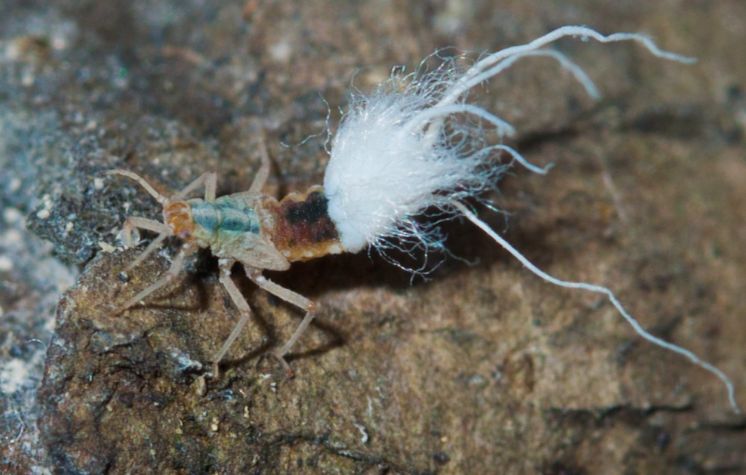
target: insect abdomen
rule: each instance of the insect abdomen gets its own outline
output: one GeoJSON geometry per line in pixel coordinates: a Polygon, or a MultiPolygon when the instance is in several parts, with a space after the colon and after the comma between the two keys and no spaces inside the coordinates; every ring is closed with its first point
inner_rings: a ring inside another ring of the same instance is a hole
{"type": "Polygon", "coordinates": [[[319,186],[310,187],[305,193],[291,193],[279,202],[273,199],[266,199],[263,204],[264,209],[272,214],[274,229],[269,230],[273,244],[289,261],[301,261],[308,260],[325,255],[341,253],[345,250],[340,243],[337,230],[328,214],[328,202],[323,193],[323,188],[319,186]]]}

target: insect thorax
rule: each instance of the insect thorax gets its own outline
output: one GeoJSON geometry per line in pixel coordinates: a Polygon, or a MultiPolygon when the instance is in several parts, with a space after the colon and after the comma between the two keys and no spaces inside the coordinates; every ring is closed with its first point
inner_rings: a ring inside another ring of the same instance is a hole
{"type": "Polygon", "coordinates": [[[212,203],[199,199],[189,200],[192,215],[195,226],[194,233],[194,238],[205,242],[214,248],[243,234],[260,234],[261,228],[258,214],[255,208],[259,203],[255,200],[248,202],[239,195],[228,195],[217,199],[212,203]]]}

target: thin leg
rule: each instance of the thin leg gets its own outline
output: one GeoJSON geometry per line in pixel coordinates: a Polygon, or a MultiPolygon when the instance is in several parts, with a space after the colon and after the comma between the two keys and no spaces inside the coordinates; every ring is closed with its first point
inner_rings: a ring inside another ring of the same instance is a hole
{"type": "Polygon", "coordinates": [[[263,130],[258,139],[258,144],[261,160],[261,166],[255,177],[253,182],[249,189],[249,193],[260,193],[266,182],[270,172],[270,162],[264,138],[264,133],[263,130]]]}
{"type": "Polygon", "coordinates": [[[142,263],[154,250],[160,246],[165,239],[173,234],[169,227],[162,223],[144,218],[130,217],[125,222],[122,231],[122,236],[124,243],[127,248],[131,247],[135,244],[132,238],[132,231],[136,228],[146,229],[160,233],[158,237],[150,243],[148,247],[131,263],[127,266],[126,270],[130,270],[142,263]]]}
{"type": "Polygon", "coordinates": [[[217,175],[214,171],[208,174],[205,185],[205,201],[212,203],[216,200],[217,175]]]}
{"type": "Polygon", "coordinates": [[[265,278],[259,269],[245,267],[247,276],[261,288],[282,299],[306,311],[304,318],[290,339],[278,350],[272,352],[284,365],[289,378],[292,376],[292,372],[284,357],[290,350],[305,331],[314,318],[314,303],[310,300],[265,278]]]}
{"type": "Polygon", "coordinates": [[[186,257],[191,254],[197,249],[193,249],[186,243],[175,257],[168,271],[157,281],[133,297],[109,314],[116,315],[135,305],[150,295],[171,282],[177,277],[183,268],[183,264],[186,257]]]}
{"type": "Polygon", "coordinates": [[[236,260],[222,258],[219,262],[220,270],[220,281],[229,294],[233,302],[239,309],[241,316],[231,333],[220,349],[213,358],[213,378],[217,379],[219,374],[219,364],[241,332],[251,316],[251,311],[250,307],[241,293],[231,278],[231,269],[236,260]]]}
{"type": "Polygon", "coordinates": [[[126,247],[133,247],[132,235],[132,231],[136,228],[149,230],[160,234],[164,234],[168,236],[173,234],[168,226],[160,222],[144,218],[136,217],[128,217],[125,222],[122,229],[122,238],[126,247]]]}
{"type": "Polygon", "coordinates": [[[132,262],[127,266],[125,270],[128,271],[136,267],[141,263],[160,246],[163,242],[168,236],[167,234],[160,234],[157,238],[153,240],[143,252],[132,262]]]}
{"type": "Polygon", "coordinates": [[[216,189],[216,182],[217,180],[215,172],[206,172],[201,176],[186,187],[174,195],[170,197],[170,201],[180,201],[190,193],[195,190],[200,186],[204,184],[205,186],[205,201],[212,203],[215,201],[216,189]]]}

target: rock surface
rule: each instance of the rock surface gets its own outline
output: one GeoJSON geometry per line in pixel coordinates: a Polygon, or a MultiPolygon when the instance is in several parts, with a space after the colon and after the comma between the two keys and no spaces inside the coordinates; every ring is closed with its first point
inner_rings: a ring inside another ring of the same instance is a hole
{"type": "Polygon", "coordinates": [[[320,318],[299,344],[291,362],[296,376],[290,381],[266,351],[287,339],[299,321],[299,312],[254,288],[236,267],[233,274],[256,315],[232,349],[220,381],[206,380],[204,365],[230,332],[238,314],[217,280],[216,264],[207,252],[191,263],[179,281],[144,304],[112,318],[108,311],[168,269],[168,251],[119,276],[136,251],[107,253],[126,215],[158,217],[158,206],[131,182],[101,175],[110,168],[128,168],[149,178],[163,191],[178,189],[207,170],[218,170],[220,193],[246,190],[260,161],[251,144],[263,127],[274,165],[267,192],[279,195],[320,183],[326,161],[324,129],[328,111],[333,131],[351,84],[366,92],[399,64],[411,69],[438,47],[491,51],[527,41],[563,24],[586,24],[603,32],[636,31],[652,35],[663,48],[700,58],[695,67],[662,62],[632,44],[601,45],[569,39],[556,44],[594,79],[604,98],[596,104],[549,60],[526,59],[472,98],[514,124],[521,133],[514,144],[535,164],[556,163],[546,178],[517,171],[503,181],[496,202],[510,217],[484,211],[482,217],[544,270],[559,277],[608,285],[646,328],[716,364],[734,379],[740,404],[746,406],[742,312],[746,305],[745,204],[746,62],[739,51],[746,35],[746,7],[736,2],[665,1],[447,2],[213,2],[16,1],[0,4],[0,199],[3,209],[0,265],[2,432],[0,462],[6,473],[637,473],[746,472],[746,421],[729,410],[723,387],[712,376],[679,357],[641,341],[602,298],[541,283],[468,223],[449,224],[449,249],[475,266],[450,258],[423,283],[374,256],[335,256],[299,265],[270,278],[317,301],[320,318]],[[84,271],[59,301],[53,339],[49,322],[55,296],[69,286],[77,271],[50,258],[50,250],[22,228],[23,214],[30,229],[53,244],[56,257],[84,271]],[[38,406],[33,404],[44,344],[50,342],[38,406]]]}

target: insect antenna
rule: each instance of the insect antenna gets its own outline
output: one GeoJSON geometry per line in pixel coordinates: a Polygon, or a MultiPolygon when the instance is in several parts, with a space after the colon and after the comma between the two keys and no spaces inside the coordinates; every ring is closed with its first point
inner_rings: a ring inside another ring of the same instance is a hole
{"type": "Polygon", "coordinates": [[[128,177],[135,180],[152,196],[163,206],[165,206],[170,203],[169,199],[158,192],[143,178],[136,174],[127,170],[118,169],[116,170],[111,170],[104,173],[107,175],[120,175],[128,177]]]}

